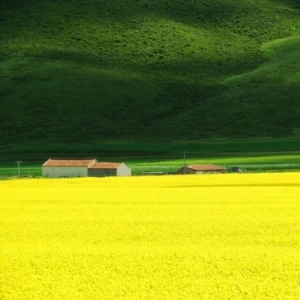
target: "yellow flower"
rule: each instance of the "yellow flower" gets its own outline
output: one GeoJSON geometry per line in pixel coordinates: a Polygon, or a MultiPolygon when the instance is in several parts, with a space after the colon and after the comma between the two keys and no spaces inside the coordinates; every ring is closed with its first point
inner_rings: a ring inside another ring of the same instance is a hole
{"type": "Polygon", "coordinates": [[[300,173],[273,173],[269,174],[234,174],[112,178],[36,179],[0,181],[0,299],[8,300],[65,299],[152,299],[183,299],[300,299],[299,273],[300,269],[300,245],[299,241],[300,223],[300,173]]]}

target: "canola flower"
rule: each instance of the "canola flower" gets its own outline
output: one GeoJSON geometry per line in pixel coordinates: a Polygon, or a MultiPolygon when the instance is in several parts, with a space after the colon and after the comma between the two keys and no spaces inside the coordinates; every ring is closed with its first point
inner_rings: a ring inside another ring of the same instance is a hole
{"type": "Polygon", "coordinates": [[[235,174],[113,178],[43,179],[35,179],[0,181],[0,300],[73,299],[183,299],[300,299],[300,173],[275,174],[235,174]]]}

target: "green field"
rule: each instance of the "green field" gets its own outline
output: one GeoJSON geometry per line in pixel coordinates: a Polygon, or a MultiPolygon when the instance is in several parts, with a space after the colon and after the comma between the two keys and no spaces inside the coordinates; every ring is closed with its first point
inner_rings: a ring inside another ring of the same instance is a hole
{"type": "Polygon", "coordinates": [[[2,147],[0,150],[0,176],[18,176],[18,168],[17,161],[22,161],[21,165],[21,176],[41,176],[41,165],[49,158],[96,158],[100,161],[124,162],[132,168],[133,174],[141,174],[147,172],[160,172],[164,173],[175,172],[185,164],[195,164],[210,163],[224,166],[230,169],[232,166],[239,166],[250,172],[279,171],[294,171],[300,169],[300,142],[296,139],[255,139],[246,141],[236,140],[220,140],[216,141],[204,140],[199,141],[159,143],[116,142],[107,142],[95,144],[50,144],[46,146],[37,144],[33,145],[12,145],[8,147],[2,147]]]}
{"type": "MultiPolygon", "coordinates": [[[[108,159],[104,160],[124,162],[132,168],[133,175],[153,175],[166,174],[177,172],[184,164],[214,164],[221,165],[228,168],[230,172],[232,167],[237,166],[241,167],[247,172],[275,172],[300,171],[300,155],[291,154],[289,155],[252,156],[242,156],[238,157],[234,156],[218,157],[198,157],[189,158],[188,153],[187,152],[185,157],[169,159],[163,158],[129,158],[123,157],[108,159]]],[[[19,171],[18,162],[0,162],[0,178],[13,177],[18,177],[20,172],[20,177],[38,177],[42,176],[42,165],[45,161],[22,161],[19,171]]]]}

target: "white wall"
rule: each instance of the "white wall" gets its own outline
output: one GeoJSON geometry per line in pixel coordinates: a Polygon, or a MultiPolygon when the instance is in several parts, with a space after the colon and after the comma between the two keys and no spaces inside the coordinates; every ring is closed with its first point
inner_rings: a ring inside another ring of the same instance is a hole
{"type": "Polygon", "coordinates": [[[117,176],[131,176],[131,167],[130,169],[127,165],[126,166],[123,162],[120,167],[117,168],[117,176]]]}
{"type": "Polygon", "coordinates": [[[87,167],[42,167],[42,171],[43,177],[52,177],[56,178],[61,177],[76,177],[87,176],[87,167]]]}

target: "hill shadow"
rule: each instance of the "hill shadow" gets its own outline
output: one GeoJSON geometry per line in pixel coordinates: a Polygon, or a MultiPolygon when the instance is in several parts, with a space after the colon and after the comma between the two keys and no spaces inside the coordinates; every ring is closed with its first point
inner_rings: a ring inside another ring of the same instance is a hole
{"type": "MultiPolygon", "coordinates": [[[[33,28],[38,31],[45,29],[47,25],[51,26],[53,30],[61,30],[63,26],[69,26],[70,23],[103,23],[111,24],[111,22],[122,23],[124,26],[139,27],[145,19],[166,19],[196,27],[215,26],[223,25],[229,22],[239,26],[238,21],[240,20],[247,26],[245,20],[250,19],[252,23],[255,20],[262,22],[264,18],[264,14],[258,6],[245,1],[234,2],[214,1],[206,1],[200,2],[194,1],[152,0],[151,2],[143,0],[139,0],[129,3],[125,1],[99,0],[74,1],[67,3],[59,1],[48,1],[43,2],[26,0],[25,1],[17,0],[5,1],[1,4],[5,7],[0,15],[9,13],[10,19],[5,21],[4,26],[8,24],[11,26],[15,18],[18,23],[23,20],[23,24],[17,29],[23,31],[29,28],[33,28]],[[18,14],[13,13],[18,10],[18,14]]],[[[296,0],[291,2],[296,4],[296,0]]]]}
{"type": "MultiPolygon", "coordinates": [[[[230,32],[228,39],[234,35],[260,42],[288,36],[290,30],[284,29],[278,31],[278,18],[274,18],[270,12],[262,9],[258,5],[245,1],[232,2],[219,0],[217,1],[157,0],[148,1],[144,0],[137,0],[129,3],[125,1],[92,0],[80,1],[76,0],[65,2],[57,0],[47,1],[14,0],[10,1],[6,0],[1,4],[3,9],[0,13],[0,25],[2,29],[0,36],[4,42],[14,41],[19,38],[17,49],[23,46],[28,49],[33,45],[58,45],[62,48],[73,47],[85,51],[94,51],[104,39],[106,43],[110,39],[119,42],[120,52],[124,51],[127,41],[133,42],[137,40],[146,43],[154,37],[161,36],[167,36],[171,39],[176,40],[174,35],[182,24],[198,29],[207,30],[208,37],[211,32],[220,36],[226,32],[230,32]],[[127,31],[136,31],[142,31],[143,37],[128,36],[127,31]],[[125,44],[122,51],[120,43],[125,44]]],[[[4,47],[0,50],[6,54],[15,51],[4,47]]],[[[292,15],[298,15],[299,10],[295,9],[288,13],[292,15]]],[[[189,37],[189,29],[181,34],[189,37]]],[[[279,16],[288,12],[275,11],[279,16]]],[[[286,3],[286,1],[278,0],[278,3],[286,3]]],[[[154,39],[153,43],[159,43],[154,39]]],[[[297,3],[291,0],[290,3],[297,3]]]]}
{"type": "MultiPolygon", "coordinates": [[[[300,4],[298,0],[271,0],[269,1],[276,3],[274,4],[279,3],[280,3],[284,5],[297,10],[298,9],[300,9],[300,4]]],[[[299,14],[299,11],[298,12],[299,14]]]]}
{"type": "MultiPolygon", "coordinates": [[[[209,137],[218,134],[222,136],[258,136],[290,134],[294,128],[300,127],[298,115],[300,110],[298,98],[300,87],[298,83],[290,85],[280,82],[250,82],[249,86],[238,87],[233,90],[215,81],[205,81],[205,77],[192,81],[184,80],[180,81],[164,80],[158,72],[155,77],[149,77],[141,71],[136,78],[127,78],[125,72],[120,72],[123,76],[113,73],[104,73],[81,67],[83,61],[95,66],[94,61],[88,57],[77,55],[76,59],[80,61],[79,68],[71,64],[65,69],[62,62],[59,68],[53,67],[49,71],[33,66],[31,72],[27,72],[27,77],[21,80],[12,79],[11,86],[13,92],[1,99],[0,124],[0,136],[2,141],[12,142],[17,140],[21,142],[35,141],[66,142],[87,142],[98,141],[102,139],[127,138],[145,139],[152,138],[160,140],[184,137],[189,138],[209,137]]],[[[169,65],[168,73],[173,74],[176,63],[169,65]]],[[[224,75],[229,71],[224,70],[224,75]]],[[[23,70],[17,70],[21,74],[23,70]]]]}
{"type": "Polygon", "coordinates": [[[210,84],[219,80],[224,80],[224,78],[243,73],[253,70],[261,64],[267,61],[266,57],[259,53],[256,55],[246,53],[235,58],[220,57],[212,58],[194,57],[186,58],[183,60],[179,59],[167,60],[161,60],[151,63],[131,62],[125,57],[115,57],[113,53],[110,55],[99,55],[88,53],[84,53],[67,50],[46,50],[35,55],[35,59],[41,59],[44,61],[57,61],[74,63],[84,67],[93,67],[105,69],[112,68],[122,70],[129,75],[132,71],[132,74],[139,74],[142,76],[149,76],[153,78],[157,77],[164,81],[176,82],[190,80],[196,82],[209,82],[210,84]]]}

